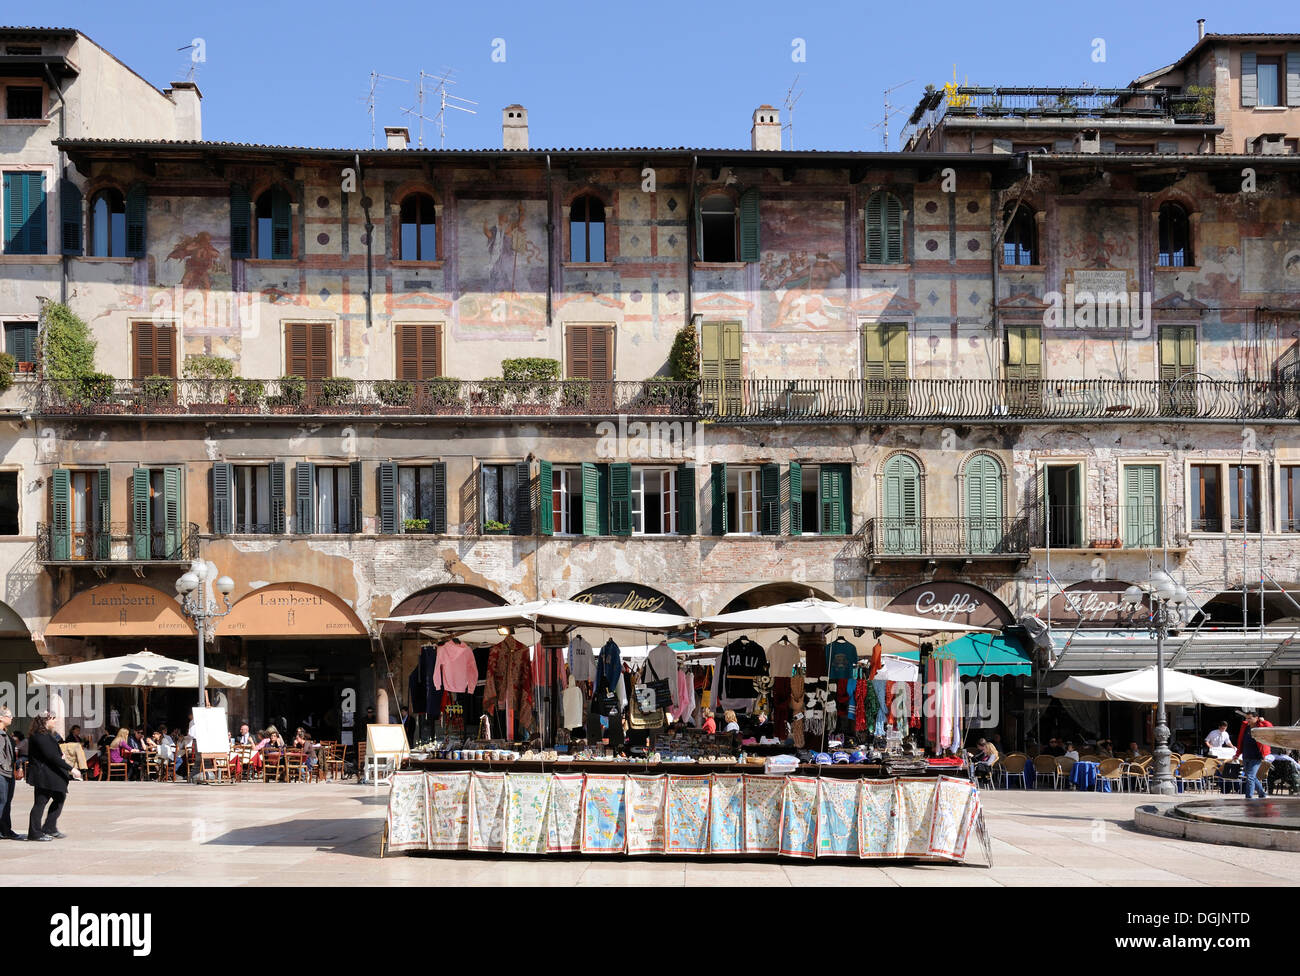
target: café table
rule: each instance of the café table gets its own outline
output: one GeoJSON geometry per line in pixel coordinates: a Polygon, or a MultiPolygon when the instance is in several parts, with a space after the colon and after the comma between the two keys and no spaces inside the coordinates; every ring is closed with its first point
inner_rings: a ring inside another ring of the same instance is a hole
{"type": "Polygon", "coordinates": [[[1103,792],[1111,792],[1111,782],[1104,779],[1099,780],[1098,775],[1100,763],[1085,761],[1074,762],[1070,775],[1070,782],[1078,790],[1091,790],[1099,788],[1103,792]]]}

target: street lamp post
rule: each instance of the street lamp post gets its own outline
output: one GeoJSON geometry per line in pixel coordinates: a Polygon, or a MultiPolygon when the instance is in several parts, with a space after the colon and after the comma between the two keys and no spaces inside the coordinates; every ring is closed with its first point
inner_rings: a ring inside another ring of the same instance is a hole
{"type": "MultiPolygon", "coordinates": [[[[1183,625],[1182,608],[1188,599],[1187,589],[1162,570],[1157,570],[1151,575],[1147,588],[1151,598],[1151,608],[1147,626],[1156,639],[1157,709],[1155,732],[1153,793],[1166,796],[1173,796],[1177,793],[1170,762],[1169,736],[1164,689],[1164,642],[1169,630],[1183,625]]],[[[1123,595],[1123,602],[1134,610],[1141,607],[1145,593],[1141,587],[1134,585],[1127,588],[1123,595]]]]}
{"type": "Polygon", "coordinates": [[[216,574],[215,566],[201,561],[195,561],[190,570],[177,579],[176,588],[181,598],[182,610],[195,621],[198,640],[198,707],[206,707],[205,632],[209,621],[226,615],[233,609],[229,597],[234,588],[234,581],[229,576],[221,576],[215,579],[214,586],[223,599],[226,609],[221,611],[216,602],[207,594],[206,585],[216,574]]]}

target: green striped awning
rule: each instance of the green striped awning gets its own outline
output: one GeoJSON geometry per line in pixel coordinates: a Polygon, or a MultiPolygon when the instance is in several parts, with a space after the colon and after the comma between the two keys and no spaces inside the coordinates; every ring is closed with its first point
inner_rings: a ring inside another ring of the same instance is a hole
{"type": "MultiPolygon", "coordinates": [[[[1032,669],[1032,660],[1018,640],[999,634],[980,633],[966,635],[944,645],[943,650],[954,655],[958,662],[960,675],[967,677],[977,677],[1017,675],[1030,676],[1032,669]]],[[[919,650],[900,652],[897,656],[913,661],[918,661],[919,650]]]]}

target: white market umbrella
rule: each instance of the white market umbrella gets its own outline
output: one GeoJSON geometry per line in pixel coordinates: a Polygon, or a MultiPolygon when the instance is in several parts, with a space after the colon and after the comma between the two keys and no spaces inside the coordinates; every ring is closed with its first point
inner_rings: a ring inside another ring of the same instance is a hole
{"type": "Polygon", "coordinates": [[[700,627],[715,633],[728,630],[797,628],[801,627],[852,628],[883,631],[897,634],[926,635],[955,632],[984,632],[994,629],[951,622],[937,622],[931,619],[813,598],[800,601],[780,604],[700,618],[700,627]]]}
{"type": "MultiPolygon", "coordinates": [[[[27,672],[28,685],[56,686],[98,685],[109,687],[180,688],[198,688],[197,664],[169,658],[151,652],[143,651],[118,657],[97,659],[40,669],[27,672]]],[[[211,687],[244,688],[249,678],[205,666],[206,686],[211,687]]]]}
{"type": "Polygon", "coordinates": [[[539,624],[560,627],[587,626],[604,629],[657,633],[689,629],[693,622],[692,618],[678,615],[611,608],[569,600],[545,600],[505,606],[380,618],[380,622],[411,624],[447,631],[463,631],[496,626],[522,626],[535,628],[539,624]]]}
{"type": "MultiPolygon", "coordinates": [[[[1053,697],[1071,700],[1114,701],[1149,704],[1157,702],[1157,669],[1153,666],[1134,671],[1086,677],[1070,677],[1048,691],[1053,697]]],[[[1274,708],[1281,702],[1278,697],[1175,670],[1164,669],[1165,702],[1169,704],[1248,708],[1274,708]]]]}

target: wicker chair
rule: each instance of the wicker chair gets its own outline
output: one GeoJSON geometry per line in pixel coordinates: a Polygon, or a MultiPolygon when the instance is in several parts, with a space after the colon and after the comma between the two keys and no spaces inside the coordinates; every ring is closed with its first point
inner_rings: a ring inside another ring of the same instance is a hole
{"type": "Polygon", "coordinates": [[[1122,791],[1125,781],[1125,764],[1123,760],[1114,758],[1101,761],[1097,773],[1096,786],[1099,791],[1104,783],[1111,783],[1116,785],[1116,791],[1122,791]]]}
{"type": "Polygon", "coordinates": [[[1139,785],[1144,792],[1149,791],[1150,779],[1150,771],[1153,761],[1150,756],[1124,765],[1124,781],[1132,789],[1139,785]]]}
{"type": "Polygon", "coordinates": [[[1068,789],[1070,782],[1070,777],[1076,761],[1068,757],[1061,757],[1056,760],[1058,765],[1061,779],[1068,789]]]}
{"type": "Polygon", "coordinates": [[[1204,760],[1197,759],[1185,759],[1179,766],[1175,779],[1183,786],[1184,790],[1190,790],[1194,788],[1199,791],[1204,791],[1205,785],[1204,760]]]}
{"type": "Polygon", "coordinates": [[[1059,763],[1055,757],[1048,755],[1039,755],[1033,759],[1033,767],[1035,771],[1035,789],[1039,778],[1051,778],[1053,789],[1059,788],[1061,772],[1059,763]]]}
{"type": "Polygon", "coordinates": [[[1004,789],[1009,789],[1013,780],[1019,783],[1021,788],[1025,787],[1024,771],[1028,760],[1026,756],[1019,754],[1011,754],[1000,758],[995,767],[995,774],[1000,775],[1002,779],[1004,789]]]}

